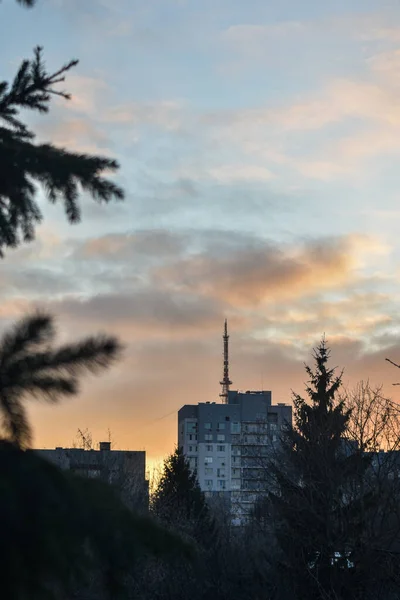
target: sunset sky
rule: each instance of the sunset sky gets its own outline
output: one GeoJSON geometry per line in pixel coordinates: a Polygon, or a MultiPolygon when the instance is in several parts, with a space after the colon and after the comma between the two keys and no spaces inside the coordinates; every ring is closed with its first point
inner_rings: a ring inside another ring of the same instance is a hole
{"type": "Polygon", "coordinates": [[[126,189],[126,202],[101,207],[82,196],[83,220],[79,226],[68,226],[61,207],[51,207],[41,198],[45,218],[34,243],[7,254],[1,265],[0,325],[2,329],[32,306],[47,307],[57,316],[62,336],[74,338],[102,330],[120,335],[127,347],[123,361],[101,377],[86,379],[79,396],[56,407],[30,404],[37,447],[70,446],[79,428],[91,430],[96,441],[106,438],[109,427],[118,448],[146,449],[151,462],[173,450],[176,439],[176,412],[183,404],[219,400],[223,320],[228,317],[231,337],[231,377],[236,389],[271,389],[274,402],[291,402],[291,389],[304,390],[304,363],[324,331],[331,345],[333,363],[345,368],[344,383],[351,386],[361,379],[384,385],[384,392],[399,400],[400,372],[383,360],[387,356],[400,362],[400,9],[398,0],[279,0],[39,0],[35,10],[24,10],[12,0],[0,3],[0,50],[3,57],[3,78],[11,78],[22,58],[31,56],[34,45],[43,44],[49,70],[55,70],[72,57],[81,59],[63,87],[74,95],[70,102],[57,100],[50,114],[27,117],[40,138],[72,149],[116,157],[122,166],[116,180],[126,189]]]}

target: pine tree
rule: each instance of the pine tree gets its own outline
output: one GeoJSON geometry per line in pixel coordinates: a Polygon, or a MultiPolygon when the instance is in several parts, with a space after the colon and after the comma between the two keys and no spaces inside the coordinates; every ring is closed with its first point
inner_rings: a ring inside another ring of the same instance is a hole
{"type": "Polygon", "coordinates": [[[276,488],[270,495],[275,532],[280,552],[279,567],[282,587],[289,587],[291,596],[295,599],[338,599],[363,597],[357,595],[360,589],[360,581],[355,570],[356,550],[360,545],[362,537],[362,497],[359,484],[368,466],[368,460],[344,442],[344,436],[350,416],[344,401],[335,399],[341,384],[342,374],[336,375],[334,368],[328,368],[329,351],[324,339],[314,351],[315,370],[305,366],[310,379],[307,389],[308,401],[294,393],[294,427],[283,437],[281,455],[271,466],[276,488]]]}
{"type": "MultiPolygon", "coordinates": [[[[54,87],[65,80],[65,74],[79,62],[73,59],[58,70],[51,74],[47,72],[43,59],[42,48],[36,47],[33,60],[24,60],[11,84],[0,80],[0,257],[6,247],[17,247],[23,241],[27,242],[34,239],[36,225],[42,221],[42,214],[35,199],[38,192],[38,184],[47,196],[50,202],[63,201],[66,215],[70,223],[80,222],[81,212],[78,200],[81,192],[86,192],[99,202],[108,202],[113,199],[123,199],[124,193],[120,187],[102,176],[106,170],[112,172],[118,170],[118,163],[113,159],[73,152],[48,144],[34,144],[35,135],[20,118],[20,110],[26,109],[44,113],[48,113],[51,98],[55,96],[70,99],[69,94],[54,87]]],[[[25,6],[34,4],[25,0],[25,6]]]]}
{"type": "Polygon", "coordinates": [[[191,536],[198,541],[202,541],[206,532],[210,530],[211,524],[211,518],[204,494],[201,490],[197,480],[196,473],[191,471],[189,463],[181,448],[177,448],[164,462],[163,471],[155,491],[152,496],[151,504],[152,512],[164,522],[168,523],[178,530],[191,536]]]}

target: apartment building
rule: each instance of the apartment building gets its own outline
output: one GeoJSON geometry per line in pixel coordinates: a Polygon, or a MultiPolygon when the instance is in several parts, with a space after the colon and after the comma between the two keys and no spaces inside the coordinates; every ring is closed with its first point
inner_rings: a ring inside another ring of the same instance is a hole
{"type": "Polygon", "coordinates": [[[224,391],[224,403],[207,402],[196,405],[185,405],[178,411],[178,441],[189,461],[191,468],[196,471],[200,487],[208,497],[223,496],[230,504],[233,522],[238,523],[243,522],[261,493],[265,492],[267,484],[265,473],[268,455],[279,442],[280,430],[292,422],[292,406],[281,403],[273,406],[271,391],[232,391],[228,389],[224,391]]]}

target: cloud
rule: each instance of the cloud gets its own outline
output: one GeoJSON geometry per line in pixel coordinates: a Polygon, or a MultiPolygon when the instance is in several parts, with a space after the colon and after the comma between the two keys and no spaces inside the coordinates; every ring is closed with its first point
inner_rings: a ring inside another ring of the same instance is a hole
{"type": "MultiPolygon", "coordinates": [[[[294,103],[287,103],[279,107],[269,106],[250,108],[222,113],[213,112],[202,117],[202,122],[219,145],[235,149],[243,158],[243,169],[248,175],[248,180],[256,180],[263,169],[266,175],[273,172],[279,183],[276,166],[286,170],[286,175],[296,173],[308,179],[330,180],[340,177],[357,177],[366,161],[380,156],[395,155],[400,152],[400,112],[395,70],[393,66],[388,68],[385,81],[354,81],[347,79],[336,79],[329,82],[321,89],[294,103]]],[[[205,176],[213,170],[218,174],[218,167],[212,166],[199,171],[205,176]]]]}
{"type": "Polygon", "coordinates": [[[124,125],[141,126],[150,125],[160,129],[164,129],[167,131],[176,131],[180,129],[182,122],[182,114],[184,110],[183,104],[176,101],[167,101],[163,101],[148,103],[133,103],[121,104],[111,107],[100,116],[100,119],[107,123],[124,125]]]}
{"type": "Polygon", "coordinates": [[[255,304],[267,304],[280,301],[308,296],[316,292],[339,288],[355,277],[358,264],[358,255],[370,251],[370,246],[367,238],[357,236],[306,242],[299,247],[277,247],[268,243],[259,243],[252,247],[216,256],[199,255],[179,261],[177,264],[160,268],[155,275],[157,282],[175,286],[177,290],[191,290],[203,295],[216,297],[235,306],[251,306],[255,304]]]}
{"type": "Polygon", "coordinates": [[[100,154],[109,153],[111,144],[109,136],[103,129],[88,118],[68,118],[60,110],[56,110],[47,121],[38,121],[35,127],[35,131],[41,141],[47,142],[50,141],[57,146],[90,154],[100,154]]]}
{"type": "Polygon", "coordinates": [[[108,84],[101,77],[93,77],[74,73],[68,74],[65,88],[72,97],[68,102],[60,98],[56,104],[75,112],[82,113],[87,115],[94,114],[100,109],[110,92],[108,84]]]}
{"type": "Polygon", "coordinates": [[[177,256],[184,250],[184,239],[179,236],[163,230],[146,230],[123,234],[111,234],[100,237],[87,239],[77,247],[74,256],[78,259],[93,259],[105,261],[128,261],[130,256],[136,260],[138,256],[143,260],[154,257],[160,260],[168,256],[177,256]]]}
{"type": "Polygon", "coordinates": [[[237,181],[257,182],[258,181],[269,181],[274,177],[270,170],[262,166],[250,165],[242,165],[238,164],[236,165],[223,165],[209,170],[210,176],[221,183],[229,183],[237,181]]]}
{"type": "Polygon", "coordinates": [[[386,294],[365,290],[357,292],[357,288],[337,294],[335,299],[330,298],[328,294],[322,297],[318,294],[311,298],[299,299],[291,303],[274,304],[269,307],[266,316],[260,319],[259,324],[253,322],[253,328],[259,331],[261,337],[265,336],[269,339],[272,334],[274,340],[303,348],[306,340],[318,338],[323,331],[331,339],[366,340],[371,344],[371,339],[382,338],[390,330],[397,320],[397,300],[386,294]]]}
{"type": "Polygon", "coordinates": [[[381,41],[398,43],[400,39],[400,28],[397,24],[393,24],[393,16],[388,12],[381,11],[374,13],[363,12],[324,16],[313,19],[291,20],[283,20],[261,24],[247,23],[228,26],[221,34],[222,41],[229,45],[232,50],[242,54],[250,59],[260,58],[265,61],[270,59],[268,52],[273,44],[286,43],[295,41],[300,51],[304,51],[304,47],[310,46],[310,41],[320,40],[322,44],[322,52],[327,44],[327,39],[340,37],[343,41],[354,40],[370,43],[381,41]]]}
{"type": "Polygon", "coordinates": [[[3,272],[3,297],[18,302],[25,298],[24,307],[42,305],[60,317],[65,336],[106,329],[120,335],[128,344],[143,343],[147,339],[206,339],[227,316],[237,331],[270,331],[276,341],[296,343],[321,330],[322,325],[336,331],[352,331],[354,337],[371,336],[389,324],[393,312],[383,312],[391,304],[387,298],[374,296],[368,290],[368,270],[379,266],[379,258],[390,252],[390,248],[367,236],[354,235],[327,239],[312,239],[283,244],[236,232],[209,231],[199,232],[186,230],[174,233],[160,230],[115,234],[61,245],[55,253],[53,262],[46,252],[41,265],[25,263],[23,270],[15,263],[3,272]],[[63,255],[63,270],[55,268],[63,255]]]}
{"type": "Polygon", "coordinates": [[[245,57],[249,60],[252,60],[260,58],[267,62],[270,58],[270,52],[273,45],[279,42],[286,41],[294,36],[303,34],[310,28],[307,23],[296,21],[283,21],[264,25],[244,24],[232,25],[222,31],[221,37],[222,43],[230,48],[230,50],[245,57]]]}

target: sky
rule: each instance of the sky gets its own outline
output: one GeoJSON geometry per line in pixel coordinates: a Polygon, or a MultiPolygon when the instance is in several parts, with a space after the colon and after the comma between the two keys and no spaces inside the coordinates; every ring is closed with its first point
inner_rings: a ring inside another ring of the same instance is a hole
{"type": "Polygon", "coordinates": [[[71,446],[78,428],[91,430],[94,440],[106,439],[109,428],[117,448],[146,450],[151,464],[173,450],[177,435],[177,410],[184,404],[219,400],[224,318],[229,320],[232,377],[234,389],[271,389],[274,402],[291,402],[291,391],[303,392],[306,380],[304,365],[324,333],[332,351],[332,365],[344,368],[343,381],[349,389],[362,379],[383,387],[384,394],[400,401],[399,374],[384,358],[400,361],[400,7],[397,0],[281,0],[277,2],[250,0],[39,0],[34,10],[24,10],[13,0],[3,0],[0,6],[0,51],[3,57],[3,77],[8,79],[37,44],[42,45],[49,70],[55,70],[73,57],[81,62],[68,76],[63,88],[73,95],[69,102],[57,97],[48,115],[25,115],[41,141],[50,141],[73,150],[115,157],[122,165],[115,179],[126,190],[126,201],[102,206],[82,194],[82,223],[68,226],[61,206],[50,206],[41,192],[38,196],[45,218],[33,243],[8,252],[0,264],[0,330],[33,308],[42,306],[56,315],[61,341],[104,331],[120,336],[126,347],[123,359],[108,372],[83,382],[79,396],[56,407],[29,403],[36,447],[71,446]]]}

